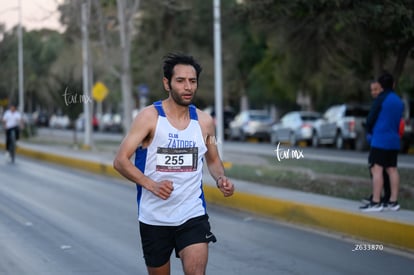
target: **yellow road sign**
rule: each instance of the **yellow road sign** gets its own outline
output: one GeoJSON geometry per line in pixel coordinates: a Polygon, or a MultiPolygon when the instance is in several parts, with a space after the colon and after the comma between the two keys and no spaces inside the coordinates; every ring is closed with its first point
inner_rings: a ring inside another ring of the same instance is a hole
{"type": "Polygon", "coordinates": [[[108,94],[108,89],[103,83],[98,81],[98,83],[97,81],[92,89],[92,96],[96,101],[100,102],[104,100],[108,94]]]}

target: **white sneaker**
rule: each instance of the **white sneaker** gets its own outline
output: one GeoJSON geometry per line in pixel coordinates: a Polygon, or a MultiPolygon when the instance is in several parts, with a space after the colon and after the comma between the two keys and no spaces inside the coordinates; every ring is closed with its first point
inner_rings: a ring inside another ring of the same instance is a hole
{"type": "Polygon", "coordinates": [[[364,206],[360,207],[361,211],[364,212],[381,212],[383,209],[383,205],[380,203],[376,203],[370,202],[364,206]]]}
{"type": "Polygon", "coordinates": [[[10,153],[7,151],[4,156],[5,157],[5,161],[11,163],[12,161],[12,159],[10,153]]]}
{"type": "Polygon", "coordinates": [[[389,202],[387,207],[388,209],[389,210],[394,211],[398,211],[400,209],[400,205],[399,205],[398,201],[394,202],[389,202]]]}

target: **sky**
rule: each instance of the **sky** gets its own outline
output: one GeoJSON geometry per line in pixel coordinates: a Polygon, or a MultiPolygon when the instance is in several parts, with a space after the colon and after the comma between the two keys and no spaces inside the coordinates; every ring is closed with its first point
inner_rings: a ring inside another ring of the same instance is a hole
{"type": "MultiPolygon", "coordinates": [[[[59,22],[59,13],[57,10],[57,6],[64,1],[62,0],[20,0],[22,9],[22,23],[26,30],[30,30],[48,28],[62,31],[63,29],[59,22]]],[[[0,23],[5,24],[7,31],[11,29],[18,24],[19,16],[18,8],[19,6],[19,0],[0,0],[0,23]]]]}

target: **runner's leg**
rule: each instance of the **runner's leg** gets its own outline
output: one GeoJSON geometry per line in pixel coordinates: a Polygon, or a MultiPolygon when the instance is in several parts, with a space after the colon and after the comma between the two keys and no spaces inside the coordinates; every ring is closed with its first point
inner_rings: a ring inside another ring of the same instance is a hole
{"type": "Polygon", "coordinates": [[[167,263],[162,266],[158,267],[148,267],[147,265],[148,274],[151,275],[170,275],[170,261],[167,262],[167,263]]]}
{"type": "Polygon", "coordinates": [[[181,259],[185,275],[204,275],[206,271],[206,268],[208,260],[208,243],[198,243],[187,246],[179,252],[180,259],[181,259]]]}
{"type": "Polygon", "coordinates": [[[9,152],[10,143],[10,139],[11,129],[7,129],[6,132],[6,151],[9,152]]]}

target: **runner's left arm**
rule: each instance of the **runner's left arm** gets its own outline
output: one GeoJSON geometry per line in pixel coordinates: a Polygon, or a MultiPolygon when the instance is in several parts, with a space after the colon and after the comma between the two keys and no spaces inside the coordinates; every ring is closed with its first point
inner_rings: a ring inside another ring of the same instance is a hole
{"type": "Polygon", "coordinates": [[[207,149],[205,156],[207,166],[211,175],[215,180],[217,186],[224,195],[225,196],[231,196],[234,192],[234,186],[231,180],[225,176],[225,172],[223,164],[218,153],[217,146],[217,140],[215,134],[215,127],[213,119],[208,115],[204,113],[204,114],[200,116],[200,121],[203,131],[205,142],[207,149]]]}

